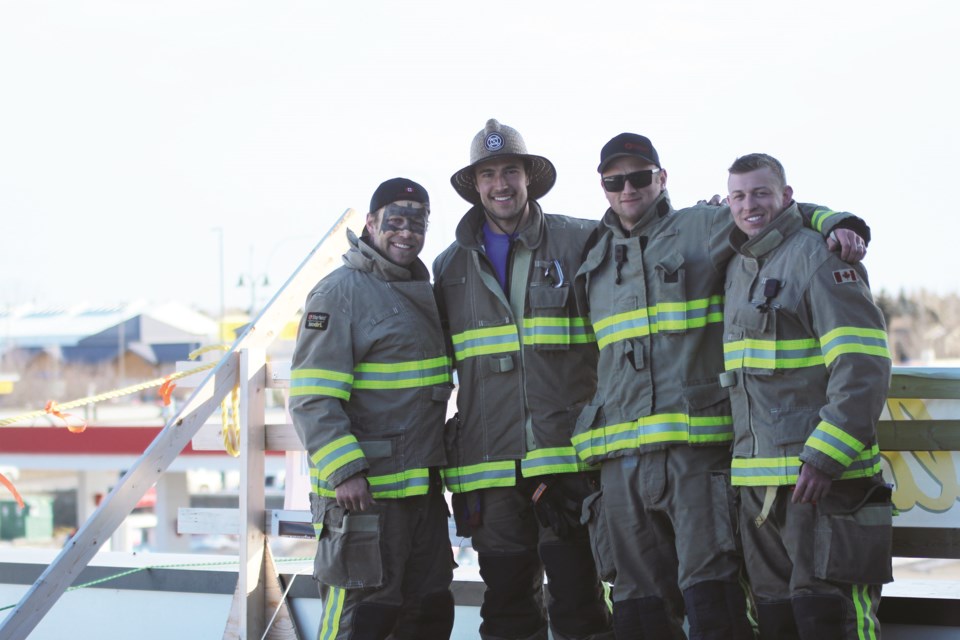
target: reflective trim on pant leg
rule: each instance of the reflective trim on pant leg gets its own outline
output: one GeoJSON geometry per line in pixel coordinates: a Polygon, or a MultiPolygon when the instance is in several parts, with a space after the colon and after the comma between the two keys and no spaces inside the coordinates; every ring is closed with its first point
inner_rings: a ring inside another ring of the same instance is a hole
{"type": "Polygon", "coordinates": [[[320,627],[318,635],[318,640],[334,640],[337,636],[339,632],[340,622],[344,603],[346,599],[346,590],[338,587],[326,587],[326,594],[323,599],[323,607],[320,627]]]}
{"type": "Polygon", "coordinates": [[[877,617],[878,604],[875,602],[880,598],[874,598],[873,589],[870,585],[852,585],[852,598],[856,613],[856,627],[858,640],[876,640],[879,636],[879,621],[877,617]]]}

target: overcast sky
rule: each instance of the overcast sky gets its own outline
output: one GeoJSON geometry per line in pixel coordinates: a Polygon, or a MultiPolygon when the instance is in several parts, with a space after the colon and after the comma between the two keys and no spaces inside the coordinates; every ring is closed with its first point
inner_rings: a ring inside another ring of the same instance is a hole
{"type": "Polygon", "coordinates": [[[631,130],[651,137],[669,174],[668,188],[677,207],[726,189],[726,168],[737,155],[760,150],[780,158],[798,199],[852,211],[867,219],[875,235],[866,263],[875,290],[920,289],[954,293],[960,289],[957,208],[946,204],[956,182],[960,100],[957,89],[960,4],[950,0],[769,2],[706,1],[569,3],[553,2],[398,2],[136,0],[0,1],[0,307],[179,300],[214,313],[220,308],[220,235],[223,239],[227,306],[249,307],[251,290],[236,285],[240,276],[268,277],[271,285],[257,288],[258,304],[283,282],[341,212],[349,206],[366,212],[372,191],[381,180],[400,175],[420,181],[431,194],[433,214],[423,258],[427,263],[452,240],[453,228],[468,206],[451,188],[448,177],[469,162],[469,142],[491,116],[521,131],[530,152],[550,157],[560,174],[555,188],[541,201],[547,211],[597,219],[607,206],[595,172],[600,148],[612,135],[631,130]]]}

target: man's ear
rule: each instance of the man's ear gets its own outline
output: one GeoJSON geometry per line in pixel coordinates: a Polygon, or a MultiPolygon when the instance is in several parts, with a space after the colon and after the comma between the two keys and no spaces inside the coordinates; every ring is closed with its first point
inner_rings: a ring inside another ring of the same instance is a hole
{"type": "Polygon", "coordinates": [[[783,190],[784,200],[784,206],[789,205],[793,200],[793,191],[792,186],[786,185],[783,190]]]}
{"type": "Polygon", "coordinates": [[[373,212],[367,214],[366,218],[365,227],[368,234],[372,236],[376,234],[377,213],[373,212]]]}

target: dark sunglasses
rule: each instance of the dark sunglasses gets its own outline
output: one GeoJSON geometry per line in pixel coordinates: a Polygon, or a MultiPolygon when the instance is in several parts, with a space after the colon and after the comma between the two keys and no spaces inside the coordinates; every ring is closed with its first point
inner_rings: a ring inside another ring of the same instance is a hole
{"type": "Polygon", "coordinates": [[[609,192],[620,192],[624,190],[626,180],[635,188],[640,189],[649,186],[653,180],[653,175],[660,172],[662,169],[656,168],[657,169],[643,170],[634,172],[623,175],[618,175],[603,177],[602,182],[604,189],[609,192]]]}

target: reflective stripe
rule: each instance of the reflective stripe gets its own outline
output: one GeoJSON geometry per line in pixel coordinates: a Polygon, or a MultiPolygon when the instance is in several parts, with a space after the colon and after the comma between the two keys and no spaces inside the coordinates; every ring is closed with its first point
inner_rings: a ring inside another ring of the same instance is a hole
{"type": "Polygon", "coordinates": [[[296,369],[291,372],[290,391],[290,397],[321,395],[333,397],[347,401],[350,399],[354,376],[351,374],[322,369],[296,369]]]}
{"type": "Polygon", "coordinates": [[[823,365],[824,361],[820,348],[820,343],[815,339],[783,340],[769,340],[746,339],[724,343],[724,364],[727,371],[745,367],[763,369],[793,369],[823,365]]]}
{"type": "MultiPolygon", "coordinates": [[[[425,468],[416,468],[392,474],[387,474],[367,477],[370,487],[371,495],[375,498],[402,498],[427,494],[429,490],[429,470],[425,468]]],[[[331,498],[335,497],[335,488],[324,480],[320,478],[316,468],[311,468],[311,479],[314,492],[321,497],[331,498]]]]}
{"type": "Polygon", "coordinates": [[[818,340],[813,338],[793,340],[772,340],[746,339],[724,343],[724,361],[726,371],[744,367],[763,369],[792,369],[824,365],[828,366],[840,355],[852,353],[876,356],[890,359],[885,330],[854,327],[839,327],[827,333],[818,340]]]}
{"type": "Polygon", "coordinates": [[[400,389],[430,386],[450,382],[452,378],[450,373],[451,361],[446,357],[436,357],[431,359],[393,363],[378,363],[362,362],[355,367],[354,389],[400,389]]]}
{"type": "Polygon", "coordinates": [[[580,461],[573,446],[568,447],[561,447],[538,449],[529,452],[521,462],[521,472],[524,477],[531,477],[550,474],[579,472],[591,470],[592,466],[580,461]]]}
{"type": "Polygon", "coordinates": [[[806,441],[806,445],[821,452],[835,460],[845,468],[863,451],[865,445],[850,435],[834,425],[822,420],[806,441]]]}
{"type": "Polygon", "coordinates": [[[442,474],[447,487],[451,492],[460,493],[480,489],[498,487],[510,487],[516,485],[515,461],[509,460],[505,461],[493,462],[443,469],[442,474]]]}
{"type": "Polygon", "coordinates": [[[839,327],[821,337],[820,341],[825,363],[829,366],[839,355],[852,353],[876,356],[891,359],[887,342],[887,335],[884,330],[855,327],[839,327]]]}
{"type": "Polygon", "coordinates": [[[604,458],[617,451],[640,448],[646,445],[663,444],[697,444],[702,445],[729,442],[733,439],[732,417],[728,415],[709,417],[692,417],[683,413],[671,413],[644,417],[632,422],[610,425],[576,435],[571,439],[580,458],[587,461],[598,458],[604,458]]]}
{"type": "Polygon", "coordinates": [[[523,339],[525,345],[545,344],[556,345],[587,344],[597,341],[588,322],[584,317],[535,317],[533,318],[524,318],[524,334],[523,339]]]}
{"type": "Polygon", "coordinates": [[[876,640],[878,621],[875,614],[869,585],[861,584],[852,586],[852,600],[854,604],[856,612],[857,636],[858,640],[876,640]]]}
{"type": "Polygon", "coordinates": [[[816,209],[811,216],[811,227],[817,231],[822,232],[824,224],[829,218],[837,214],[837,212],[827,209],[816,209]]]}
{"type": "Polygon", "coordinates": [[[311,454],[312,468],[311,473],[316,472],[319,478],[326,480],[338,469],[353,461],[365,457],[354,435],[344,435],[311,454]]]}
{"type": "Polygon", "coordinates": [[[650,335],[663,331],[681,331],[704,327],[712,323],[723,323],[723,296],[711,296],[710,298],[700,299],[687,302],[665,302],[649,307],[612,315],[600,319],[593,324],[598,345],[601,349],[610,344],[622,340],[650,335]]]}
{"type": "MultiPolygon", "coordinates": [[[[775,486],[796,484],[801,463],[798,456],[784,456],[777,458],[733,458],[732,463],[732,484],[738,486],[775,486]]],[[[839,479],[843,480],[858,478],[872,477],[881,472],[881,460],[878,446],[874,444],[869,450],[865,450],[848,466],[839,479]]]]}
{"type": "Polygon", "coordinates": [[[337,637],[339,632],[341,616],[346,598],[346,590],[338,587],[330,587],[327,590],[327,596],[323,602],[322,613],[320,628],[318,635],[318,640],[332,640],[337,637]]]}
{"type": "Polygon", "coordinates": [[[459,363],[467,358],[481,355],[519,351],[520,345],[516,326],[511,324],[496,327],[471,330],[451,336],[456,359],[459,363]]]}

